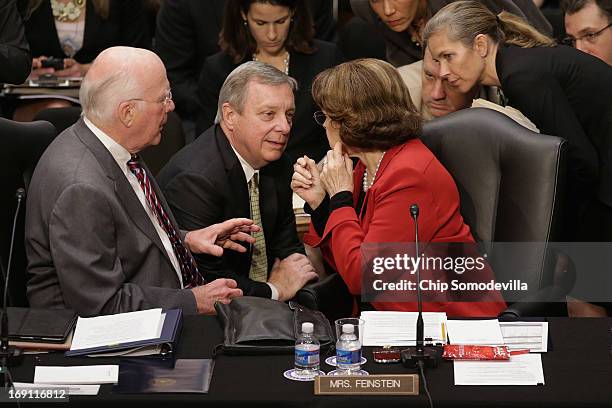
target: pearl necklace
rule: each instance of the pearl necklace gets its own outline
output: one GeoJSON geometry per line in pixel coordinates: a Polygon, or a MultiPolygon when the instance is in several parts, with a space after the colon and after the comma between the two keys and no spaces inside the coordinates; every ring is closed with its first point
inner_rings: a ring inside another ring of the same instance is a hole
{"type": "Polygon", "coordinates": [[[363,191],[366,192],[373,184],[375,180],[381,163],[384,157],[385,153],[384,151],[377,163],[373,178],[372,177],[372,182],[368,184],[368,175],[367,168],[365,169],[363,177],[363,191]]]}
{"type": "MultiPolygon", "coordinates": [[[[284,68],[283,72],[287,75],[289,75],[289,71],[290,53],[288,52],[286,52],[286,54],[283,60],[284,68]]],[[[265,61],[260,61],[257,57],[256,53],[253,53],[252,56],[252,60],[254,61],[258,61],[263,62],[265,61]]]]}

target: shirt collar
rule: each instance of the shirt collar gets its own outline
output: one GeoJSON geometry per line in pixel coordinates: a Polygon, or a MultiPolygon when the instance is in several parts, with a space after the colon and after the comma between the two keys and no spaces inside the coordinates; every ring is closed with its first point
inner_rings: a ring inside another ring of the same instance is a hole
{"type": "Polygon", "coordinates": [[[124,174],[127,175],[129,170],[128,171],[127,163],[131,158],[129,151],[122,146],[96,126],[89,120],[85,117],[83,117],[85,124],[107,149],[117,163],[124,174]]]}
{"type": "Polygon", "coordinates": [[[259,170],[255,170],[237,151],[234,147],[230,144],[240,163],[244,172],[247,183],[249,183],[252,178],[254,175],[259,173],[259,170]]]}

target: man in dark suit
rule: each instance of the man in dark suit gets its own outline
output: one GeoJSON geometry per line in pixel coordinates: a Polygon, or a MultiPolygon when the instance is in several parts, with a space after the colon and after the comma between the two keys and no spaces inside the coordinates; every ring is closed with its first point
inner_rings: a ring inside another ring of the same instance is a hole
{"type": "Polygon", "coordinates": [[[233,280],[227,279],[206,284],[192,257],[191,252],[221,255],[225,249],[245,250],[235,240],[255,241],[248,233],[260,231],[250,220],[241,219],[231,220],[199,230],[187,232],[179,230],[171,212],[157,185],[137,153],[146,147],[158,143],[168,114],[174,107],[163,63],[155,54],[148,50],[125,47],[114,47],[101,52],[84,79],[80,91],[84,117],[57,137],[40,159],[30,184],[25,228],[29,278],[27,289],[30,306],[47,308],[62,307],[71,308],[81,315],[109,314],[151,308],[181,308],[187,313],[213,313],[215,301],[227,303],[234,297],[242,294],[233,280]]]}
{"type": "Polygon", "coordinates": [[[297,236],[290,184],[292,165],[284,154],[295,109],[293,92],[297,86],[294,80],[270,65],[259,62],[247,62],[231,72],[220,91],[218,119],[220,123],[213,125],[196,140],[178,152],[159,174],[159,182],[181,227],[188,229],[206,227],[226,217],[252,217],[255,223],[261,222],[263,232],[255,235],[257,242],[245,253],[227,253],[220,258],[197,256],[198,267],[205,272],[208,279],[224,277],[235,279],[246,295],[288,300],[307,282],[317,277],[313,267],[304,254],[304,249],[297,236]]]}
{"type": "Polygon", "coordinates": [[[6,83],[19,84],[25,81],[30,72],[32,62],[29,50],[29,46],[25,36],[25,31],[21,17],[18,12],[15,0],[0,0],[0,65],[2,68],[0,71],[0,83],[6,83]]]}
{"type": "MultiPolygon", "coordinates": [[[[177,106],[177,112],[184,121],[192,122],[190,133],[194,133],[193,125],[198,113],[198,99],[196,93],[198,79],[204,63],[205,59],[219,51],[218,41],[225,4],[225,0],[166,0],[158,13],[156,36],[156,51],[164,62],[168,70],[168,74],[175,97],[177,106]]],[[[333,41],[335,33],[335,23],[332,12],[332,2],[328,0],[306,0],[315,21],[316,38],[327,41],[333,41]]]]}

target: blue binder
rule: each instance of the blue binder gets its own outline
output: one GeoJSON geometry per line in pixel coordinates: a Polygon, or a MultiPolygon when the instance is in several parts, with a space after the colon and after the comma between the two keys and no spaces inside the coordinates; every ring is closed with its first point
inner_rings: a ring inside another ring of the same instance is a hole
{"type": "Polygon", "coordinates": [[[161,312],[165,315],[164,323],[161,334],[159,338],[116,344],[105,346],[74,350],[65,351],[65,356],[81,356],[100,353],[116,352],[140,347],[155,346],[162,345],[161,355],[167,355],[172,354],[181,331],[182,325],[182,309],[174,309],[161,312]]]}

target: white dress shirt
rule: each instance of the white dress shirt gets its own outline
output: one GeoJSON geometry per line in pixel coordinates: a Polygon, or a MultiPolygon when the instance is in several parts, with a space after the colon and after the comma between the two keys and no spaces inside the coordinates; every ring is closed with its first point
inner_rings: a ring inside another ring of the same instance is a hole
{"type": "Polygon", "coordinates": [[[128,180],[133,190],[153,225],[167,253],[177,275],[182,288],[184,287],[183,282],[182,275],[178,260],[173,249],[169,238],[167,234],[163,229],[152,210],[147,206],[146,198],[137,178],[128,167],[127,163],[131,158],[131,154],[122,146],[106,134],[84,116],[84,122],[110,153],[128,180]]]}
{"type": "MultiPolygon", "coordinates": [[[[254,175],[259,173],[259,170],[255,170],[236,150],[233,146],[231,146],[239,161],[242,167],[243,171],[245,175],[247,184],[250,182],[254,175]]],[[[266,282],[271,289],[271,299],[278,300],[279,294],[278,290],[271,282],[266,282]]],[[[260,226],[262,228],[264,227],[260,226]]]]}

